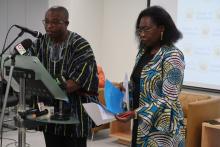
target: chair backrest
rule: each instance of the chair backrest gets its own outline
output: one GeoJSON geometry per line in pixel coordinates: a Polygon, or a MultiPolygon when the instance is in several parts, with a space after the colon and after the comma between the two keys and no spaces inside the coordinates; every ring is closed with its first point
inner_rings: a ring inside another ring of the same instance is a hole
{"type": "Polygon", "coordinates": [[[186,143],[186,147],[200,147],[201,145],[201,140],[202,122],[203,122],[207,120],[211,120],[213,119],[220,118],[220,98],[218,98],[212,97],[212,98],[200,101],[190,103],[188,107],[187,126],[186,143]]]}
{"type": "Polygon", "coordinates": [[[184,118],[187,118],[188,113],[188,109],[189,103],[200,101],[201,101],[211,98],[211,96],[202,94],[199,94],[187,92],[181,92],[179,96],[180,103],[181,103],[184,115],[184,118]]]}

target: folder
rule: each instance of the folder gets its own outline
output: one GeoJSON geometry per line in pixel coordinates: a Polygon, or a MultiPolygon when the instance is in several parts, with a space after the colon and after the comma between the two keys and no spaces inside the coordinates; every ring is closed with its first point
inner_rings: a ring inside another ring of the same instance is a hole
{"type": "Polygon", "coordinates": [[[107,79],[105,83],[104,96],[107,110],[113,113],[114,114],[118,114],[124,112],[123,103],[124,94],[108,80],[107,79]]]}

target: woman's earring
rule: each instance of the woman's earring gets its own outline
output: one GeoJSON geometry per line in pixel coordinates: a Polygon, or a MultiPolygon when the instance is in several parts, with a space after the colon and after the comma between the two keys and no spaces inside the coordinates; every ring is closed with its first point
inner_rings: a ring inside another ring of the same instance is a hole
{"type": "Polygon", "coordinates": [[[162,41],[163,39],[163,32],[161,32],[160,40],[162,41]]]}

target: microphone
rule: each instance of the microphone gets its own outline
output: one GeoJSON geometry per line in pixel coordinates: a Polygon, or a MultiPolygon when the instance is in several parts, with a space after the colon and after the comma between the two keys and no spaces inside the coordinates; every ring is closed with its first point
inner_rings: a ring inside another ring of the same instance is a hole
{"type": "Polygon", "coordinates": [[[28,33],[37,38],[41,38],[43,36],[40,32],[31,30],[27,28],[17,25],[14,26],[22,30],[23,31],[28,33]]]}
{"type": "Polygon", "coordinates": [[[44,111],[40,111],[37,109],[31,109],[29,110],[28,110],[24,112],[18,112],[18,114],[22,117],[20,118],[27,119],[25,118],[29,115],[33,115],[31,116],[35,118],[46,114],[48,114],[49,110],[48,112],[48,109],[42,110],[44,111]]]}
{"type": "Polygon", "coordinates": [[[9,57],[6,57],[5,60],[6,62],[9,58],[10,59],[14,58],[17,54],[24,55],[26,55],[24,54],[28,51],[26,50],[31,47],[32,43],[31,39],[26,39],[21,42],[22,43],[17,44],[14,48],[15,52],[9,57]]]}

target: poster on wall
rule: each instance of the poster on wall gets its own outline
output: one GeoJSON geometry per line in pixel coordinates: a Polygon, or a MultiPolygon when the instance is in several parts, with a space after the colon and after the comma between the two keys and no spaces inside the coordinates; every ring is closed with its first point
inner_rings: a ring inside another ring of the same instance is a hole
{"type": "Polygon", "coordinates": [[[178,0],[177,7],[177,26],[183,34],[183,39],[179,41],[176,45],[182,50],[185,56],[186,69],[185,70],[184,85],[207,88],[216,89],[220,90],[220,40],[220,9],[219,0],[178,0]]]}

